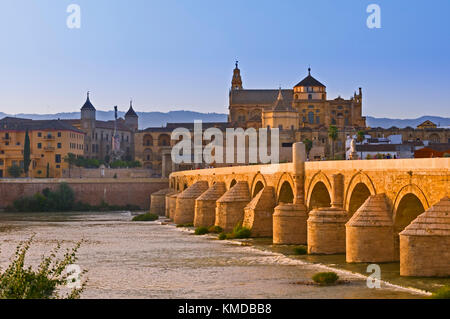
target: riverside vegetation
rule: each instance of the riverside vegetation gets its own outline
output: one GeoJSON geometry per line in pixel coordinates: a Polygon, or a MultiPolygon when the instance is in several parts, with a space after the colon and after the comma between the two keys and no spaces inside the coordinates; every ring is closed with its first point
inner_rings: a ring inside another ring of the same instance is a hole
{"type": "MultiPolygon", "coordinates": [[[[32,243],[34,236],[32,237],[26,241],[22,242],[17,246],[15,254],[8,265],[5,270],[0,269],[0,299],[78,299],[85,288],[87,280],[80,281],[80,285],[71,289],[67,294],[61,295],[59,290],[65,286],[69,288],[67,283],[74,283],[76,279],[72,279],[73,272],[66,272],[67,267],[75,263],[77,259],[76,254],[83,241],[78,242],[72,249],[67,249],[62,258],[57,257],[62,245],[59,242],[47,257],[43,256],[39,265],[36,270],[29,266],[25,266],[26,255],[32,243]]],[[[86,271],[82,271],[79,275],[79,281],[86,271]]]]}
{"type": "Polygon", "coordinates": [[[103,201],[100,205],[92,205],[75,200],[75,196],[73,191],[67,183],[61,183],[55,191],[45,188],[40,194],[39,192],[32,196],[26,196],[15,200],[12,206],[7,206],[6,211],[17,212],[58,212],[81,211],[114,211],[127,210],[132,211],[141,209],[140,207],[135,205],[117,206],[119,205],[110,205],[103,201]]]}

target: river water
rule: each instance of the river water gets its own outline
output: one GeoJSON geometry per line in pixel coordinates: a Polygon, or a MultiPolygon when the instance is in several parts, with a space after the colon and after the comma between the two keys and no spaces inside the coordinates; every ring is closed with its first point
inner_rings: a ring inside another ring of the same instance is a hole
{"type": "MultiPolygon", "coordinates": [[[[346,282],[341,285],[322,287],[307,284],[313,274],[325,270],[324,266],[310,263],[328,263],[324,260],[307,260],[306,257],[287,256],[281,251],[283,247],[274,248],[263,240],[250,241],[248,246],[235,241],[219,241],[210,236],[195,236],[189,231],[156,222],[131,222],[131,213],[34,213],[22,214],[0,213],[0,266],[4,268],[13,254],[18,243],[35,234],[34,242],[29,252],[28,259],[29,264],[37,264],[43,254],[47,253],[60,241],[63,247],[71,248],[80,239],[85,240],[79,251],[77,264],[87,271],[88,284],[81,298],[422,298],[426,296],[415,291],[388,285],[383,282],[380,289],[368,289],[365,278],[349,271],[338,271],[339,276],[346,282]]],[[[328,264],[332,264],[336,260],[331,260],[328,264]]]]}

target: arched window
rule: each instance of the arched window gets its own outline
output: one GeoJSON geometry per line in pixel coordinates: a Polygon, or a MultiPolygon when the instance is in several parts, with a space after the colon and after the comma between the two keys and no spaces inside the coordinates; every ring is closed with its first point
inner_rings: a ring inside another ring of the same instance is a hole
{"type": "Polygon", "coordinates": [[[314,124],[314,114],[313,112],[309,112],[308,115],[308,121],[310,124],[314,124]]]}
{"type": "Polygon", "coordinates": [[[312,100],[312,94],[308,94],[308,100],[312,100]]]}
{"type": "Polygon", "coordinates": [[[332,118],[331,120],[331,124],[335,125],[336,123],[336,122],[335,118],[332,118]]]}
{"type": "Polygon", "coordinates": [[[320,116],[316,116],[316,124],[320,124],[320,116]]]}

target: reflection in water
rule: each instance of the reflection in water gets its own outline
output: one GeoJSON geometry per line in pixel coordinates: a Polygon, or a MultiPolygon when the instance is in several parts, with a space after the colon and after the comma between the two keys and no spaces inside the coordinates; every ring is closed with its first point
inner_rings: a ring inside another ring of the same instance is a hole
{"type": "Polygon", "coordinates": [[[35,232],[35,242],[30,250],[29,259],[30,263],[37,263],[43,253],[47,253],[58,241],[63,241],[63,247],[71,247],[82,238],[87,241],[80,247],[78,265],[87,270],[88,284],[82,298],[417,298],[422,296],[405,290],[389,288],[382,284],[382,289],[367,289],[365,279],[348,273],[340,273],[341,278],[350,282],[348,284],[329,287],[319,287],[293,283],[309,280],[314,273],[324,270],[319,266],[310,264],[298,258],[289,258],[280,253],[267,250],[268,245],[255,241],[255,245],[264,249],[242,246],[226,241],[219,241],[203,236],[194,236],[187,232],[168,225],[161,225],[157,222],[131,222],[131,215],[127,213],[13,214],[2,213],[0,217],[0,266],[4,267],[19,241],[27,239],[35,232]]]}

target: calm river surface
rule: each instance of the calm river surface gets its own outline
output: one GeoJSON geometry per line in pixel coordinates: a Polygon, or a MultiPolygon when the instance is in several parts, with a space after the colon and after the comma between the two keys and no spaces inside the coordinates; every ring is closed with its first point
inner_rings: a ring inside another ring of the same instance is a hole
{"type": "MultiPolygon", "coordinates": [[[[312,275],[319,271],[324,271],[324,266],[307,263],[304,259],[294,256],[287,257],[281,252],[282,248],[274,248],[263,241],[251,241],[253,246],[243,246],[238,242],[220,241],[207,236],[194,236],[190,232],[156,222],[131,222],[131,213],[46,213],[20,214],[0,213],[0,266],[4,269],[19,242],[35,234],[35,239],[29,254],[29,262],[33,264],[38,262],[42,254],[47,253],[61,240],[63,247],[71,247],[81,239],[85,240],[79,251],[77,264],[83,269],[87,269],[88,285],[81,298],[423,298],[423,294],[383,284],[381,289],[367,289],[365,277],[347,272],[338,272],[341,278],[350,282],[346,284],[329,287],[319,287],[298,283],[304,281],[309,281],[312,275]]],[[[326,259],[322,260],[310,260],[308,261],[326,263],[326,259]]]]}

